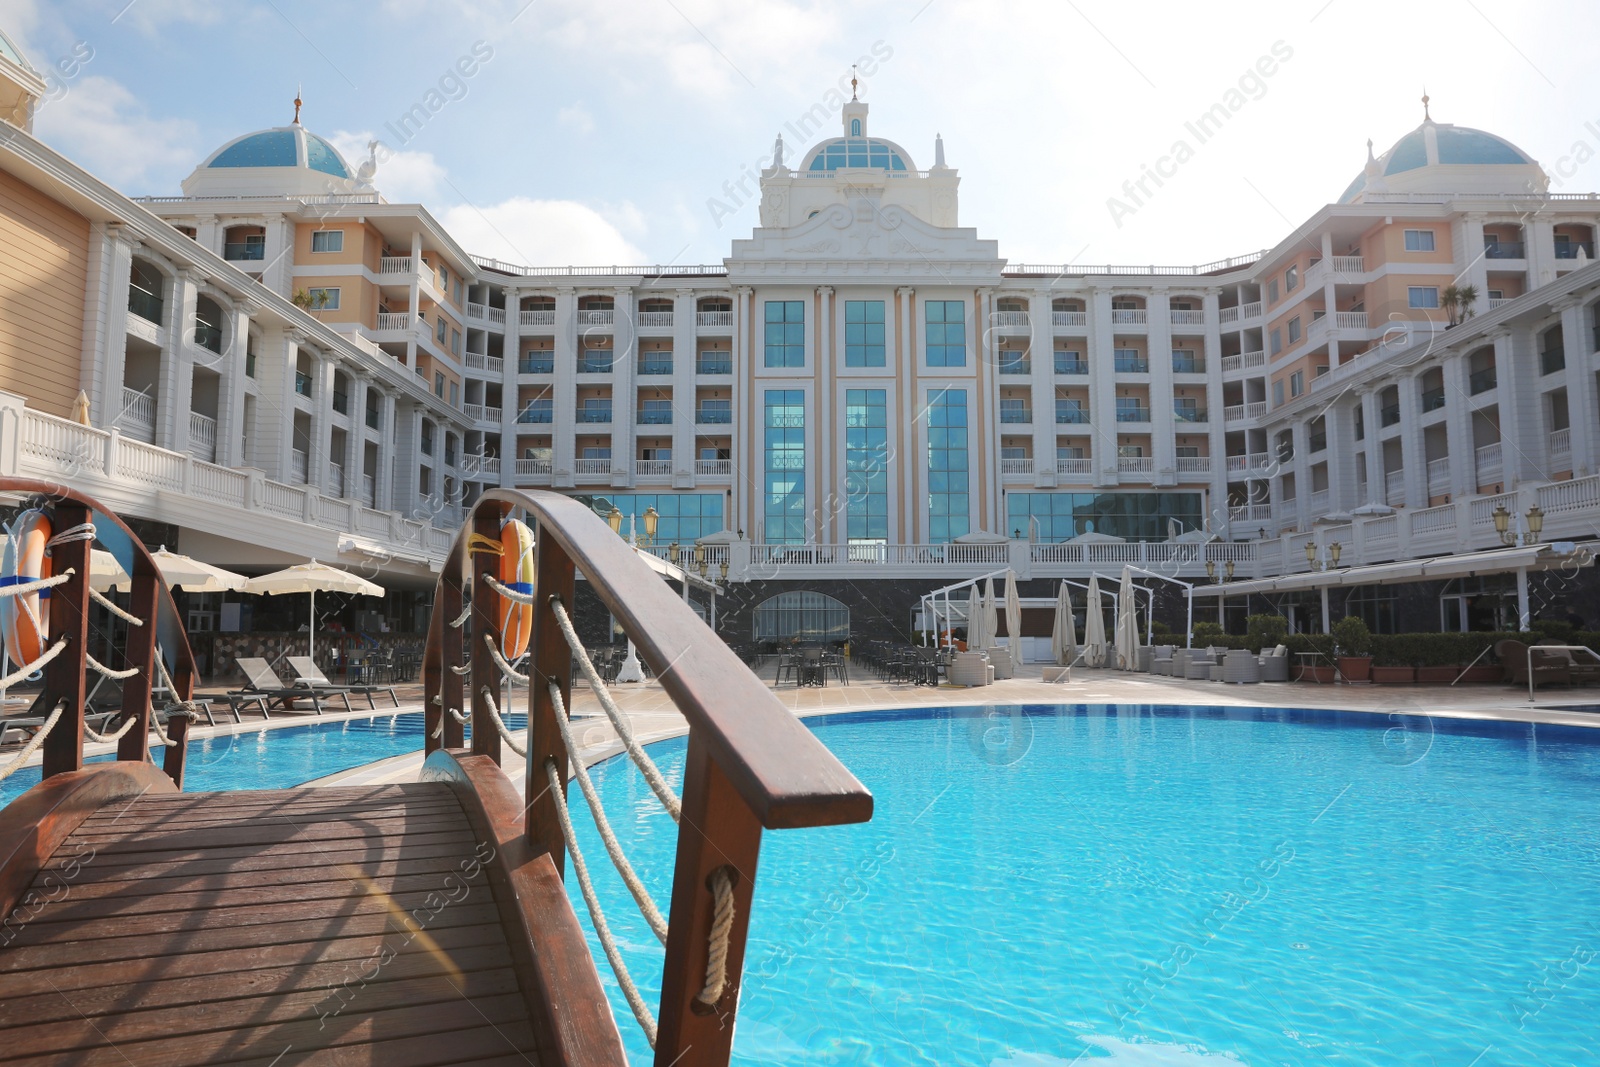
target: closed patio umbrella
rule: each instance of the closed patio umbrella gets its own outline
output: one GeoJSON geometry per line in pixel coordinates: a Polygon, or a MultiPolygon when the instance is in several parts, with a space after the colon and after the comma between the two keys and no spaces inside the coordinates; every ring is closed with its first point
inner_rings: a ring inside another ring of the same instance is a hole
{"type": "Polygon", "coordinates": [[[1107,647],[1100,590],[1097,576],[1091,576],[1087,596],[1087,606],[1085,636],[1083,654],[1085,665],[1092,667],[1103,667],[1107,660],[1107,647]]]}
{"type": "Polygon", "coordinates": [[[1137,618],[1135,606],[1131,570],[1124,566],[1118,594],[1115,644],[1118,668],[1124,670],[1134,670],[1137,662],[1137,618]]]}
{"type": "Polygon", "coordinates": [[[966,646],[968,651],[979,651],[983,646],[983,609],[981,593],[975,581],[970,589],[967,618],[967,633],[966,646]]]}
{"type": "Polygon", "coordinates": [[[1022,661],[1021,614],[1022,612],[1015,571],[1008,569],[1004,580],[1004,610],[1007,623],[1009,644],[1014,665],[1020,665],[1022,661]]]}
{"type": "Polygon", "coordinates": [[[1068,584],[1064,580],[1060,586],[1056,607],[1052,637],[1052,659],[1057,666],[1070,666],[1077,653],[1077,641],[1074,618],[1068,584]]]}
{"type": "Polygon", "coordinates": [[[296,565],[271,573],[247,579],[242,591],[262,594],[309,593],[311,597],[311,609],[308,639],[308,655],[314,655],[314,639],[316,630],[315,595],[318,591],[340,592],[381,597],[385,595],[383,587],[342,569],[328,566],[312,559],[309,563],[296,565]]]}
{"type": "Polygon", "coordinates": [[[983,601],[983,631],[984,643],[982,647],[986,649],[996,647],[997,643],[998,625],[995,597],[992,578],[987,578],[985,582],[983,601]]]}

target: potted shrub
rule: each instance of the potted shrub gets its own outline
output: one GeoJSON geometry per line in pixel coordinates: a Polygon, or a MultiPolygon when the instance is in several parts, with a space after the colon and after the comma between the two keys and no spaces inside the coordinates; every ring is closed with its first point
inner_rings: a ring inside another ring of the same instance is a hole
{"type": "Polygon", "coordinates": [[[1290,680],[1330,684],[1336,680],[1332,642],[1324,635],[1291,634],[1286,636],[1284,641],[1291,656],[1296,659],[1290,668],[1290,680]],[[1316,653],[1317,657],[1313,660],[1301,657],[1307,653],[1316,653]]]}
{"type": "Polygon", "coordinates": [[[1373,641],[1371,633],[1364,621],[1358,616],[1348,615],[1333,625],[1332,632],[1338,650],[1337,663],[1340,674],[1348,681],[1366,681],[1370,680],[1373,641]]]}
{"type": "Polygon", "coordinates": [[[1416,679],[1416,669],[1413,662],[1414,654],[1408,635],[1384,635],[1373,639],[1374,656],[1370,677],[1373,682],[1379,684],[1413,684],[1416,679]]]}

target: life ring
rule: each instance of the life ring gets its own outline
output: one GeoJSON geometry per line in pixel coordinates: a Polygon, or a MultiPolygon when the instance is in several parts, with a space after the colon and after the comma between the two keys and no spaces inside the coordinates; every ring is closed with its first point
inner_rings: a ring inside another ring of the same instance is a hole
{"type": "MultiPolygon", "coordinates": [[[[51,577],[51,561],[46,547],[53,533],[53,522],[43,510],[31,509],[21,514],[12,526],[0,563],[0,586],[11,586],[51,577]]],[[[48,639],[48,600],[51,591],[47,589],[0,599],[0,633],[3,637],[4,649],[13,664],[20,666],[32,663],[44,653],[48,639]]]]}
{"type": "MultiPolygon", "coordinates": [[[[501,548],[498,579],[503,585],[519,593],[530,595],[534,592],[535,566],[533,533],[525,523],[515,519],[508,519],[501,526],[501,548]]],[[[504,657],[513,662],[526,653],[530,642],[534,612],[533,605],[522,603],[509,597],[502,597],[501,628],[501,650],[504,657]]]]}

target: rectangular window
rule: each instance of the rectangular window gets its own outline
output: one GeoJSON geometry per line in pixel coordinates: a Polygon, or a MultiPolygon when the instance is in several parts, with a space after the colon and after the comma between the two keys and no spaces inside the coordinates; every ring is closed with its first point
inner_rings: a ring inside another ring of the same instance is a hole
{"type": "Polygon", "coordinates": [[[452,407],[459,407],[460,383],[451,381],[449,385],[449,401],[452,407]]]}
{"type": "Polygon", "coordinates": [[[447,297],[450,292],[450,274],[448,268],[441,264],[438,272],[442,291],[447,297]]]}
{"type": "Polygon", "coordinates": [[[324,231],[313,231],[311,238],[311,252],[316,253],[333,253],[342,252],[344,232],[340,230],[326,230],[324,231]]]}
{"type": "Polygon", "coordinates": [[[446,378],[442,372],[435,372],[434,389],[436,396],[443,398],[445,394],[445,388],[446,378]]]}
{"type": "Polygon", "coordinates": [[[1131,348],[1119,348],[1114,350],[1114,371],[1118,373],[1148,373],[1148,362],[1141,356],[1139,350],[1131,348]]]}
{"type": "Polygon", "coordinates": [[[965,304],[961,301],[934,301],[926,301],[926,341],[927,365],[931,367],[966,367],[966,342],[964,312],[965,304]]]}
{"type": "Polygon", "coordinates": [[[847,301],[845,303],[845,346],[847,367],[885,367],[885,301],[847,301]]]}
{"type": "Polygon", "coordinates": [[[340,288],[313,288],[309,290],[310,302],[310,309],[314,311],[339,309],[341,292],[340,288]]]}
{"type": "Polygon", "coordinates": [[[1284,402],[1284,382],[1280,379],[1273,382],[1273,403],[1274,407],[1282,406],[1284,402]]]}
{"type": "Polygon", "coordinates": [[[929,543],[943,544],[969,532],[968,438],[966,392],[963,388],[929,391],[927,414],[929,501],[929,543]]]}
{"type": "Polygon", "coordinates": [[[804,301],[783,301],[767,300],[765,304],[765,366],[769,368],[803,368],[805,364],[804,301]]]}
{"type": "Polygon", "coordinates": [[[1432,230],[1409,230],[1404,231],[1404,247],[1407,252],[1431,252],[1435,250],[1435,236],[1432,230]]]}
{"type": "Polygon", "coordinates": [[[452,327],[451,334],[451,350],[458,358],[461,354],[461,333],[452,327]]]}
{"type": "Polygon", "coordinates": [[[1141,399],[1137,397],[1117,397],[1115,401],[1116,407],[1116,418],[1118,422],[1149,422],[1149,409],[1144,407],[1141,399]]]}
{"type": "Polygon", "coordinates": [[[763,493],[764,537],[768,544],[802,544],[806,542],[805,453],[805,423],[804,392],[800,390],[765,390],[764,395],[764,476],[763,493]]]}
{"type": "MultiPolygon", "coordinates": [[[[603,517],[608,515],[614,507],[623,515],[622,528],[624,534],[632,527],[643,533],[645,513],[653,508],[656,513],[656,545],[678,542],[691,559],[695,540],[723,530],[724,499],[722,493],[638,493],[622,491],[575,498],[603,517]]],[[[641,452],[641,459],[671,460],[671,449],[658,448],[641,452]]],[[[592,458],[610,459],[610,449],[604,449],[606,455],[592,458]]]]}
{"type": "Polygon", "coordinates": [[[1301,320],[1298,316],[1289,320],[1288,327],[1288,340],[1291,345],[1297,343],[1301,337],[1301,320]]]}
{"type": "Polygon", "coordinates": [[[1290,395],[1293,397],[1299,397],[1304,391],[1304,371],[1294,371],[1290,377],[1290,395]]]}
{"type": "MultiPolygon", "coordinates": [[[[1192,492],[1054,492],[1044,493],[1010,492],[1006,494],[1007,530],[1029,531],[1032,522],[1037,521],[1041,542],[1060,542],[1090,531],[1136,541],[1163,541],[1169,537],[1169,519],[1177,519],[1184,529],[1199,529],[1204,523],[1201,494],[1192,492]]],[[[1078,455],[1059,458],[1084,458],[1078,455]]]]}
{"type": "Polygon", "coordinates": [[[1274,278],[1269,280],[1267,288],[1267,302],[1269,306],[1276,303],[1279,298],[1279,284],[1278,279],[1274,278]]]}
{"type": "Polygon", "coordinates": [[[672,401],[665,399],[648,399],[641,402],[637,420],[640,424],[657,425],[669,425],[672,421],[672,401]]]}
{"type": "Polygon", "coordinates": [[[1286,293],[1291,293],[1298,287],[1298,270],[1297,266],[1290,266],[1286,271],[1284,277],[1284,288],[1286,293]]]}
{"type": "Polygon", "coordinates": [[[1437,287],[1431,286],[1408,286],[1409,307],[1416,309],[1439,309],[1439,291],[1437,287]]]}
{"type": "Polygon", "coordinates": [[[846,531],[849,542],[886,543],[888,535],[888,464],[886,391],[881,389],[851,389],[846,391],[845,415],[846,531]]]}
{"type": "Polygon", "coordinates": [[[1143,446],[1137,445],[1128,445],[1124,444],[1117,446],[1117,454],[1118,458],[1133,458],[1131,459],[1143,458],[1144,454],[1144,450],[1143,446]]]}
{"type": "Polygon", "coordinates": [[[437,343],[442,346],[445,342],[447,334],[448,324],[441,315],[437,320],[435,334],[437,343]]]}
{"type": "Polygon", "coordinates": [[[1270,332],[1270,356],[1275,357],[1282,351],[1282,336],[1280,330],[1275,329],[1270,332]]]}

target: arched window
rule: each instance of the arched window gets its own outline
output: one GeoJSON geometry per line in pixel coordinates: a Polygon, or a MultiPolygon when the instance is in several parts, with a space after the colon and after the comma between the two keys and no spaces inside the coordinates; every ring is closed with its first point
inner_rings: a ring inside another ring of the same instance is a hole
{"type": "Polygon", "coordinates": [[[756,641],[789,641],[797,638],[803,642],[824,644],[847,641],[850,635],[849,609],[846,605],[823,593],[808,591],[793,591],[779,594],[766,600],[755,608],[752,634],[756,641]]]}
{"type": "Polygon", "coordinates": [[[851,126],[851,137],[860,137],[862,134],[860,119],[852,119],[851,126]]]}

